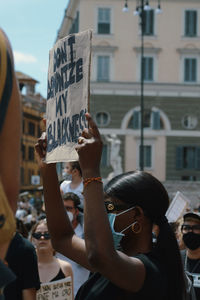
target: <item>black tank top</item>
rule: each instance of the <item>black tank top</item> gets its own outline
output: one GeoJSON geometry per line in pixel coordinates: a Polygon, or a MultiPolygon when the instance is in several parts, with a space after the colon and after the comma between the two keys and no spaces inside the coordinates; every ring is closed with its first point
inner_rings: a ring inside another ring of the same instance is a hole
{"type": "Polygon", "coordinates": [[[50,280],[50,282],[62,279],[66,277],[61,268],[60,268],[59,272],[57,274],[54,278],[50,280]]]}

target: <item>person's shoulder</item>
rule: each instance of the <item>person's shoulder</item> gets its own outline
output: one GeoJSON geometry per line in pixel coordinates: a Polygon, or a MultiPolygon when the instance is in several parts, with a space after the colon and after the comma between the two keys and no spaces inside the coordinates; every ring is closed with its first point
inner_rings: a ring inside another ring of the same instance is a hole
{"type": "Polygon", "coordinates": [[[65,187],[71,183],[71,181],[69,180],[64,180],[60,185],[61,188],[65,187]]]}
{"type": "Polygon", "coordinates": [[[29,240],[23,237],[20,233],[16,232],[11,242],[7,252],[6,259],[9,260],[15,258],[15,260],[18,259],[26,259],[28,256],[29,258],[32,257],[34,255],[36,255],[34,246],[33,245],[29,240]]]}
{"type": "Polygon", "coordinates": [[[146,270],[150,270],[156,273],[158,273],[162,268],[162,264],[160,260],[155,253],[150,252],[145,254],[143,253],[137,254],[137,255],[133,257],[141,261],[145,267],[146,270]]]}
{"type": "Polygon", "coordinates": [[[35,249],[33,245],[28,239],[24,237],[19,233],[17,232],[15,236],[15,246],[20,249],[20,253],[22,253],[26,251],[35,252],[35,249]]]}
{"type": "Polygon", "coordinates": [[[61,267],[63,267],[67,268],[67,267],[71,268],[71,264],[68,262],[59,258],[57,258],[59,263],[61,267]]]}
{"type": "Polygon", "coordinates": [[[60,266],[66,277],[72,275],[72,267],[70,263],[66,261],[62,260],[58,258],[57,257],[60,266]]]}

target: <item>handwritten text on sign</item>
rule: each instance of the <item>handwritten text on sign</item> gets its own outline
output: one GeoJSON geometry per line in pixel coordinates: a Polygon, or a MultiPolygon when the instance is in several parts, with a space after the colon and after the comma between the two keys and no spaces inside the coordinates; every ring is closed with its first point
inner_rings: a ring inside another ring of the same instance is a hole
{"type": "Polygon", "coordinates": [[[47,154],[46,161],[51,162],[68,161],[77,159],[77,154],[74,149],[78,139],[83,129],[87,126],[85,118],[85,113],[88,109],[90,64],[91,44],[91,31],[89,30],[78,34],[70,35],[63,39],[58,41],[50,52],[48,79],[47,104],[47,154]]]}
{"type": "Polygon", "coordinates": [[[61,280],[56,281],[47,283],[43,283],[40,288],[37,292],[37,296],[36,299],[39,300],[54,300],[52,299],[61,300],[72,300],[72,286],[71,277],[68,277],[61,280]]]}

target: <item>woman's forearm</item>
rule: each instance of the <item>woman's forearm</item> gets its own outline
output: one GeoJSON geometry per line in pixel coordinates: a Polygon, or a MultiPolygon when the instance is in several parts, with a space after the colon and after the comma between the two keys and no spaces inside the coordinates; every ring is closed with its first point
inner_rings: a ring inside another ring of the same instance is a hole
{"type": "Polygon", "coordinates": [[[56,169],[56,164],[48,164],[41,168],[43,180],[43,184],[45,204],[45,208],[47,216],[48,227],[50,231],[53,241],[62,238],[62,236],[73,236],[73,230],[69,221],[64,208],[62,197],[61,197],[59,184],[56,169]]]}
{"type": "MultiPolygon", "coordinates": [[[[115,253],[112,236],[104,204],[103,186],[101,182],[93,181],[88,184],[84,190],[85,203],[84,206],[84,221],[85,239],[88,258],[91,264],[95,268],[103,267],[102,262],[106,259],[107,255],[111,253],[115,253]]],[[[98,177],[100,175],[92,171],[87,173],[87,175],[83,173],[84,178],[98,177]]]]}

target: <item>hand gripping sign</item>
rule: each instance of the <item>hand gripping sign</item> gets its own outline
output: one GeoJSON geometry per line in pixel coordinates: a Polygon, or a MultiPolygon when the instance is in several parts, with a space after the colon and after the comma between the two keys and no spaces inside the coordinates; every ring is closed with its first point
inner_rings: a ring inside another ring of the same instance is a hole
{"type": "Polygon", "coordinates": [[[73,161],[79,159],[75,149],[75,146],[82,131],[87,126],[85,118],[85,114],[88,110],[89,96],[90,68],[91,60],[91,44],[92,34],[91,29],[77,34],[70,35],[58,41],[50,51],[49,56],[48,82],[46,116],[47,150],[46,163],[73,161]]]}

